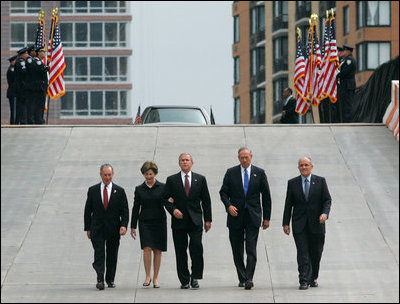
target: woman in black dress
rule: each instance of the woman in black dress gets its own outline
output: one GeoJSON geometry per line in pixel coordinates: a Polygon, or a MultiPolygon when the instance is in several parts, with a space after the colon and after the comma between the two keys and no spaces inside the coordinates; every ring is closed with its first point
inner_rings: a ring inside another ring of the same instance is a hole
{"type": "Polygon", "coordinates": [[[167,223],[162,196],[164,191],[165,184],[158,181],[155,178],[158,172],[158,167],[153,161],[146,161],[141,168],[142,173],[145,178],[145,182],[135,188],[134,199],[134,204],[132,209],[131,226],[131,236],[136,240],[136,231],[137,223],[139,220],[140,243],[143,250],[143,258],[146,276],[143,286],[149,286],[151,282],[151,263],[152,251],[154,255],[153,265],[154,269],[153,280],[153,288],[159,288],[158,276],[161,263],[161,257],[162,251],[167,251],[167,223]]]}

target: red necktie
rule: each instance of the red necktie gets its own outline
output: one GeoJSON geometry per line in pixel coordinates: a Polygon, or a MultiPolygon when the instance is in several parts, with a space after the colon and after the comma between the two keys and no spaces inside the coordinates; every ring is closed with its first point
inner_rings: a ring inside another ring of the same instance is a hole
{"type": "Polygon", "coordinates": [[[108,206],[108,195],[107,188],[105,185],[103,193],[104,209],[106,210],[108,206]]]}
{"type": "Polygon", "coordinates": [[[185,191],[187,198],[189,195],[190,187],[189,182],[188,175],[185,175],[185,191]]]}

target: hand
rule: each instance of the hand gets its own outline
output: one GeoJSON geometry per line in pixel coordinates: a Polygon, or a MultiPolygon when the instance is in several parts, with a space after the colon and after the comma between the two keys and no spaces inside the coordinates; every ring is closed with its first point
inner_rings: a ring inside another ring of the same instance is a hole
{"type": "Polygon", "coordinates": [[[135,228],[131,228],[131,235],[133,239],[136,239],[136,229],[135,228]]]}
{"type": "Polygon", "coordinates": [[[87,231],[86,230],[88,239],[91,239],[91,231],[87,231]]]}
{"type": "Polygon", "coordinates": [[[168,202],[173,203],[174,203],[174,200],[171,196],[168,200],[168,202]]]}
{"type": "Polygon", "coordinates": [[[285,225],[284,227],[283,225],[283,230],[285,234],[289,235],[290,233],[290,229],[289,225],[285,225]]]}
{"type": "Polygon", "coordinates": [[[173,214],[175,217],[175,218],[179,219],[183,219],[183,215],[181,211],[178,209],[174,209],[173,214]]]}
{"type": "Polygon", "coordinates": [[[286,111],[284,109],[282,112],[282,117],[286,115],[286,111]]]}
{"type": "Polygon", "coordinates": [[[263,223],[263,230],[267,229],[269,226],[269,220],[264,220],[263,223]]]}
{"type": "Polygon", "coordinates": [[[121,226],[120,229],[120,235],[125,235],[127,230],[127,228],[123,226],[121,226]]]}
{"type": "Polygon", "coordinates": [[[210,221],[206,221],[204,224],[205,233],[206,232],[208,232],[210,230],[211,226],[211,222],[210,221]]]}
{"type": "Polygon", "coordinates": [[[324,223],[325,223],[325,222],[328,218],[326,214],[321,214],[319,218],[319,220],[321,224],[324,223]]]}
{"type": "Polygon", "coordinates": [[[230,215],[236,217],[238,215],[237,208],[235,206],[231,205],[228,207],[228,211],[230,215]]]}

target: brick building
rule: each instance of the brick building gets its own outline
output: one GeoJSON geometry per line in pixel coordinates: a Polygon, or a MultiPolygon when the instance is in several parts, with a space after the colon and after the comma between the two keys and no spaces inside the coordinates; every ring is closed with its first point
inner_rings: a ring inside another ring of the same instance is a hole
{"type": "MultiPolygon", "coordinates": [[[[318,29],[319,34],[326,15],[326,10],[334,9],[336,20],[336,39],[338,45],[348,44],[354,47],[353,55],[358,62],[356,78],[357,86],[364,84],[379,65],[392,59],[399,55],[399,1],[243,1],[234,1],[232,5],[232,11],[234,31],[232,50],[232,55],[234,62],[234,80],[233,87],[234,109],[234,123],[274,123],[279,119],[282,107],[281,95],[284,88],[288,86],[293,88],[293,79],[296,50],[296,27],[300,28],[303,37],[307,36],[310,14],[316,14],[320,17],[318,29]]],[[[300,118],[300,123],[307,123],[312,122],[311,111],[316,111],[314,106],[308,113],[300,118]]],[[[316,123],[318,115],[314,115],[316,123]]]]}
{"type": "Polygon", "coordinates": [[[6,95],[7,84],[6,73],[8,66],[8,58],[15,54],[18,49],[34,43],[36,35],[38,12],[43,9],[47,14],[45,18],[46,24],[46,41],[49,37],[52,9],[59,7],[59,21],[66,65],[64,73],[66,86],[66,94],[57,100],[50,100],[49,124],[127,124],[132,122],[131,94],[132,86],[129,66],[132,54],[131,43],[131,26],[132,16],[130,10],[131,3],[127,1],[1,1],[1,8],[1,76],[1,124],[9,123],[9,104],[6,95]]]}

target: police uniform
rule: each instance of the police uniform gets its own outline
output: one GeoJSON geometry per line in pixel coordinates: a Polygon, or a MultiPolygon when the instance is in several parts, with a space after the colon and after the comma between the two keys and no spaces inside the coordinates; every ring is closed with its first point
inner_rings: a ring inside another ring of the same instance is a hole
{"type": "Polygon", "coordinates": [[[28,125],[29,124],[33,124],[35,123],[34,116],[35,109],[35,105],[33,97],[35,90],[35,75],[34,71],[35,67],[34,62],[34,57],[31,56],[31,51],[35,49],[35,45],[32,45],[28,47],[28,53],[29,55],[26,60],[27,73],[26,92],[27,92],[26,97],[27,120],[28,125]]]}
{"type": "MultiPolygon", "coordinates": [[[[341,107],[342,118],[344,123],[353,122],[353,111],[352,107],[354,100],[354,94],[356,86],[355,76],[356,70],[356,62],[352,54],[347,55],[349,56],[344,57],[342,62],[340,66],[340,70],[337,77],[338,77],[340,81],[339,90],[339,99],[341,107]]],[[[354,49],[344,44],[343,49],[352,51],[354,49]]]]}
{"type": "Polygon", "coordinates": [[[27,95],[26,86],[28,80],[28,76],[26,60],[21,57],[23,54],[28,52],[28,48],[24,47],[18,51],[18,57],[15,66],[15,81],[16,103],[16,115],[15,124],[27,124],[27,114],[26,99],[27,95]]]}
{"type": "MultiPolygon", "coordinates": [[[[48,85],[48,68],[42,61],[39,57],[34,57],[33,62],[30,66],[29,73],[32,84],[31,93],[32,91],[32,109],[34,121],[35,124],[44,124],[45,122],[43,117],[44,111],[46,94],[48,85]]],[[[36,53],[37,52],[45,50],[41,47],[36,49],[36,53]]]]}
{"type": "MultiPolygon", "coordinates": [[[[337,101],[336,103],[332,103],[330,104],[331,108],[331,122],[334,123],[338,123],[343,121],[343,119],[341,117],[341,112],[340,93],[339,94],[340,86],[340,79],[338,76],[337,81],[337,101]]],[[[339,58],[338,56],[339,64],[341,64],[343,60],[343,58],[341,55],[339,58]]],[[[343,49],[343,48],[339,46],[337,48],[338,53],[344,50],[343,49]]]]}
{"type": "Polygon", "coordinates": [[[7,71],[7,83],[8,81],[7,98],[9,99],[10,111],[10,123],[11,125],[15,124],[16,118],[16,100],[15,79],[15,61],[13,65],[13,63],[11,63],[17,59],[17,55],[16,55],[9,58],[10,65],[7,71]]]}

